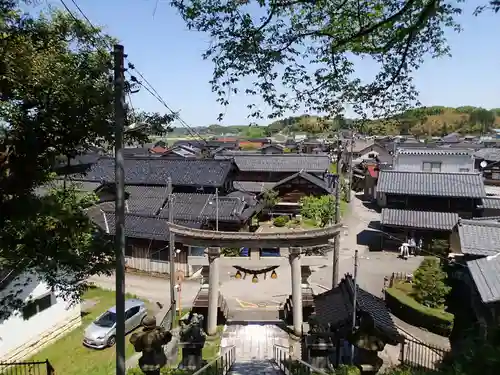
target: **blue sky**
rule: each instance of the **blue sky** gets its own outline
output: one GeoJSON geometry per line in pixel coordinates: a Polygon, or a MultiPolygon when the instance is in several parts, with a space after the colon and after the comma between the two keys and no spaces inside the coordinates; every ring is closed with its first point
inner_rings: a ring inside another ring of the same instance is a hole
{"type": "MultiPolygon", "coordinates": [[[[183,22],[170,5],[168,0],[159,0],[154,18],[155,0],[77,0],[79,5],[93,23],[104,27],[106,32],[119,39],[130,59],[152,84],[173,110],[180,110],[181,118],[193,127],[217,123],[218,112],[226,112],[222,125],[241,125],[249,123],[247,105],[250,100],[242,95],[232,97],[230,107],[225,110],[218,105],[209,83],[212,72],[211,62],[202,60],[201,55],[207,45],[207,36],[187,30],[183,22]]],[[[450,33],[449,38],[453,57],[427,61],[414,77],[420,92],[420,101],[425,105],[438,105],[453,106],[470,105],[488,108],[500,107],[500,50],[497,45],[500,32],[500,16],[489,13],[476,17],[471,14],[480,1],[468,0],[465,12],[459,19],[464,29],[460,34],[450,33]]],[[[148,111],[165,112],[164,106],[143,90],[132,97],[134,107],[148,111]]],[[[361,77],[373,74],[375,68],[367,62],[359,65],[361,77]]],[[[67,5],[77,13],[71,0],[66,0],[67,5]]],[[[60,6],[59,0],[50,0],[49,3],[60,6]]],[[[262,120],[257,123],[268,124],[270,120],[262,120]]]]}

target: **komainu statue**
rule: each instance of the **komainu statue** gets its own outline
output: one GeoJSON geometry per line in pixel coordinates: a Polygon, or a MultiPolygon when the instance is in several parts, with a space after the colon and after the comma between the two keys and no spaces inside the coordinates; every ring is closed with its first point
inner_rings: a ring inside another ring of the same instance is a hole
{"type": "Polygon", "coordinates": [[[130,337],[130,341],[136,352],[142,352],[142,356],[139,360],[139,366],[145,375],[160,375],[160,369],[165,366],[167,362],[167,358],[164,351],[163,346],[169,343],[172,339],[172,334],[156,324],[156,318],[152,316],[146,316],[143,320],[142,324],[143,328],[141,332],[135,333],[130,337]]]}

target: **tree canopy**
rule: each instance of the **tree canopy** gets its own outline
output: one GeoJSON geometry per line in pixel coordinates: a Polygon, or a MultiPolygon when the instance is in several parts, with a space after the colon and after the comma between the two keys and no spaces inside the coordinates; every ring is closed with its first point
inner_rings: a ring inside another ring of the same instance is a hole
{"type": "MultiPolygon", "coordinates": [[[[377,0],[366,2],[355,0],[255,0],[232,1],[212,0],[173,0],[172,4],[178,10],[189,28],[207,33],[212,41],[203,56],[214,63],[212,86],[221,104],[227,105],[230,94],[241,92],[261,97],[272,110],[270,118],[281,116],[286,111],[304,108],[319,113],[338,114],[348,102],[358,114],[366,114],[366,109],[377,116],[400,112],[417,103],[417,92],[412,82],[411,75],[426,57],[440,57],[449,53],[444,31],[448,29],[460,29],[454,18],[461,12],[460,0],[445,2],[434,0],[377,0]],[[362,80],[356,70],[356,64],[361,58],[373,60],[379,67],[378,73],[369,81],[362,80]],[[243,78],[251,77],[250,84],[243,84],[243,78]]],[[[263,117],[262,110],[252,103],[250,116],[263,117]]]]}
{"type": "MultiPolygon", "coordinates": [[[[49,286],[62,292],[68,300],[77,300],[88,276],[109,271],[114,261],[113,248],[95,229],[84,210],[95,202],[93,195],[82,195],[69,183],[62,188],[55,186],[45,195],[35,194],[37,188],[50,182],[54,177],[52,170],[55,162],[61,155],[73,156],[95,146],[104,146],[114,143],[112,75],[112,38],[64,13],[56,11],[36,16],[24,14],[16,0],[0,3],[0,29],[2,37],[0,67],[0,122],[4,124],[0,147],[0,268],[16,274],[27,274],[46,281],[49,286]]],[[[23,286],[1,299],[0,316],[4,318],[23,303],[23,286]]],[[[132,134],[140,140],[145,138],[140,134],[132,134]]]]}

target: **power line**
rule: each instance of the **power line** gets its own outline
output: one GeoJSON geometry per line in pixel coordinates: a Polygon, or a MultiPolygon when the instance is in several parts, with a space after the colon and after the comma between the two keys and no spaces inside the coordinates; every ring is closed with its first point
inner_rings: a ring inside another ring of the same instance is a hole
{"type": "MultiPolygon", "coordinates": [[[[133,63],[129,59],[128,65],[130,69],[134,70],[149,87],[149,88],[140,82],[132,75],[133,80],[142,86],[163,105],[169,110],[174,117],[176,119],[194,136],[199,138],[206,143],[207,143],[206,139],[188,125],[176,112],[172,110],[158,92],[152,85],[144,76],[140,71],[139,72],[133,63]]],[[[98,31],[99,30],[90,20],[82,9],[78,4],[76,0],[70,0],[74,5],[80,14],[93,29],[98,31]]],[[[65,0],[59,0],[67,12],[75,21],[80,22],[82,21],[76,17],[66,3],[65,0]]],[[[99,32],[99,37],[102,41],[104,39],[99,32]]],[[[96,46],[95,40],[93,45],[96,46]]]]}

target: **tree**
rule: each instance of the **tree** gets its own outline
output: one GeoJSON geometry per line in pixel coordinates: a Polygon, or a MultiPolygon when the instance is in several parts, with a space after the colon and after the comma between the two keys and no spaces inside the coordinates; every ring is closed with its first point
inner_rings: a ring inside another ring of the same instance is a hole
{"type": "Polygon", "coordinates": [[[267,190],[263,193],[263,197],[264,207],[268,209],[270,213],[274,207],[279,201],[279,196],[278,198],[279,193],[276,190],[270,189],[268,190],[267,190]]]}
{"type": "MultiPolygon", "coordinates": [[[[172,4],[180,13],[189,28],[210,34],[211,44],[202,56],[215,64],[211,88],[219,95],[219,102],[227,106],[231,94],[243,91],[247,95],[260,96],[272,111],[268,117],[273,118],[283,115],[287,110],[296,111],[302,107],[315,112],[332,114],[341,113],[345,103],[350,103],[356,112],[362,114],[369,108],[374,115],[400,112],[416,102],[416,91],[410,76],[418,68],[425,56],[438,57],[449,54],[444,29],[459,29],[454,19],[462,10],[450,3],[443,4],[437,0],[409,0],[405,1],[375,0],[368,5],[352,0],[311,1],[307,0],[286,1],[274,0],[265,1],[173,0],[172,4]],[[354,65],[357,60],[364,57],[372,59],[380,68],[372,81],[367,82],[355,75],[354,65]],[[260,8],[256,17],[254,7],[260,8]]],[[[250,116],[262,117],[262,105],[250,104],[250,116]]]]}
{"type": "Polygon", "coordinates": [[[444,304],[447,295],[451,289],[445,282],[447,277],[446,272],[443,271],[437,258],[429,258],[424,259],[414,274],[414,280],[413,289],[415,298],[419,303],[432,308],[442,308],[444,304]]]}
{"type": "Polygon", "coordinates": [[[160,136],[169,133],[173,132],[173,128],[169,125],[175,120],[175,114],[161,114],[157,112],[139,112],[132,117],[135,122],[143,122],[149,125],[147,132],[151,135],[155,135],[160,136]]]}
{"type": "MultiPolygon", "coordinates": [[[[110,83],[113,39],[108,36],[98,36],[100,31],[61,12],[52,12],[36,18],[28,15],[13,0],[0,3],[2,43],[0,47],[1,59],[0,93],[2,97],[0,104],[0,122],[6,124],[0,143],[0,268],[9,270],[14,274],[23,274],[43,280],[51,287],[58,290],[70,301],[77,301],[86,285],[85,281],[91,275],[109,271],[113,263],[113,250],[108,240],[97,231],[84,211],[93,201],[93,196],[81,196],[69,183],[64,189],[55,189],[46,196],[40,197],[34,194],[35,188],[51,181],[54,177],[51,170],[58,157],[75,155],[93,146],[102,146],[113,143],[114,136],[113,113],[113,92],[110,83]]],[[[22,295],[19,291],[1,300],[0,315],[4,318],[23,303],[22,295]]],[[[136,140],[145,140],[144,134],[135,133],[136,140]]]]}
{"type": "Polygon", "coordinates": [[[480,129],[478,130],[484,133],[490,131],[493,126],[495,122],[495,116],[494,112],[481,108],[477,109],[470,113],[469,121],[472,126],[479,125],[480,129]]]}
{"type": "Polygon", "coordinates": [[[301,215],[306,218],[313,220],[317,223],[322,227],[324,227],[335,220],[335,198],[330,195],[326,195],[317,197],[313,196],[302,197],[300,201],[301,205],[301,215]]]}

